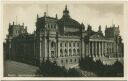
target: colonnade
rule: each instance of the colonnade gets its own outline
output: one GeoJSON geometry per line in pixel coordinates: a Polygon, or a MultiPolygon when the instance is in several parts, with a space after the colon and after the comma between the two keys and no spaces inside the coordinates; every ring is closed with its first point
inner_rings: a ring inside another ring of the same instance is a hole
{"type": "Polygon", "coordinates": [[[108,56],[108,55],[113,53],[114,51],[113,46],[113,42],[101,41],[90,41],[89,44],[89,48],[88,53],[89,51],[89,56],[94,57],[101,57],[108,56]]]}

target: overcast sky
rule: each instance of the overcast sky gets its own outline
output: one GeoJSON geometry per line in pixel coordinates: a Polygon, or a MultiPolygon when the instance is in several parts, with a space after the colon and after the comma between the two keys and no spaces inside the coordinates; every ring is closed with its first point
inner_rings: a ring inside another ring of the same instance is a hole
{"type": "Polygon", "coordinates": [[[4,81],[127,81],[125,80],[1,80],[4,81]]]}
{"type": "Polygon", "coordinates": [[[16,4],[10,3],[12,4],[8,4],[4,5],[4,39],[8,32],[9,22],[12,23],[13,21],[16,22],[16,15],[17,17],[17,22],[18,24],[22,24],[23,22],[26,24],[24,25],[28,27],[28,32],[31,33],[35,30],[36,26],[35,28],[36,17],[38,13],[40,18],[41,17],[44,15],[44,12],[48,12],[48,16],[55,17],[56,13],[58,16],[58,18],[61,18],[63,14],[63,10],[64,10],[66,4],[67,4],[70,14],[71,17],[76,20],[80,23],[82,23],[83,22],[87,30],[87,24],[89,24],[93,26],[92,29],[96,31],[98,30],[98,26],[101,25],[102,27],[103,32],[104,30],[106,25],[111,26],[113,24],[119,25],[120,26],[120,30],[123,26],[123,4],[114,4],[106,3],[108,4],[102,3],[102,4],[80,3],[61,3],[48,4],[48,6],[47,8],[47,4],[43,3],[37,4],[38,3],[24,4],[16,4]]]}

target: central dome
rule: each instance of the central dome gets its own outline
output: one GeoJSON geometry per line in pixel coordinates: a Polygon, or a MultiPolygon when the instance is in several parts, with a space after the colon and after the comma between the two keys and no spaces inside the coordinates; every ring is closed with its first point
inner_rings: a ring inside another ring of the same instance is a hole
{"type": "Polygon", "coordinates": [[[76,27],[74,28],[80,27],[80,23],[73,19],[69,17],[62,17],[59,21],[58,19],[58,23],[62,28],[63,26],[68,27],[76,27]]]}
{"type": "Polygon", "coordinates": [[[63,15],[61,19],[58,20],[58,22],[59,26],[64,27],[70,27],[79,28],[80,27],[80,23],[70,17],[69,12],[67,9],[67,4],[64,11],[63,10],[63,15]]]}

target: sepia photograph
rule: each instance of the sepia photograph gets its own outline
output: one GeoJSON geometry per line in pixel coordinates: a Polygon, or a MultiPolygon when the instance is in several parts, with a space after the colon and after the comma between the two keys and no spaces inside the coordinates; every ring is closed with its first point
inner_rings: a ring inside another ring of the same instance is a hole
{"type": "Polygon", "coordinates": [[[126,80],[0,80],[3,81],[128,81],[126,80]]]}
{"type": "Polygon", "coordinates": [[[62,1],[60,2],[17,2],[5,3],[3,6],[3,29],[4,35],[3,33],[4,40],[3,45],[4,67],[4,77],[124,77],[124,42],[123,38],[124,16],[124,3],[102,3],[72,2],[71,3],[62,1]]]}
{"type": "Polygon", "coordinates": [[[4,81],[128,81],[126,80],[1,80],[4,81]]]}

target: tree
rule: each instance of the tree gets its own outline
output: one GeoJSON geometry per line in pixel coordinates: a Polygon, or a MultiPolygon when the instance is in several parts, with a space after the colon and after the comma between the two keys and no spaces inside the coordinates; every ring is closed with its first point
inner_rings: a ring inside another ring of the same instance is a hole
{"type": "Polygon", "coordinates": [[[64,68],[66,67],[57,66],[57,64],[55,63],[50,62],[52,61],[46,60],[45,62],[43,61],[39,67],[38,71],[36,71],[40,73],[39,74],[44,76],[51,77],[60,77],[58,76],[62,77],[63,75],[63,77],[67,76],[67,72],[69,72],[64,68]]]}
{"type": "Polygon", "coordinates": [[[68,76],[71,77],[81,77],[82,75],[82,73],[78,70],[74,68],[72,68],[68,70],[68,76]]]}
{"type": "Polygon", "coordinates": [[[93,67],[95,63],[94,62],[92,58],[90,57],[84,57],[86,58],[81,58],[80,62],[79,60],[79,65],[81,69],[90,71],[91,69],[91,71],[95,69],[95,67],[93,67]]]}
{"type": "Polygon", "coordinates": [[[117,61],[112,65],[105,65],[100,61],[102,60],[99,60],[95,61],[97,62],[93,61],[93,59],[89,57],[84,57],[86,58],[82,58],[79,62],[80,69],[84,70],[85,71],[89,71],[94,73],[98,75],[96,76],[105,77],[118,77],[123,76],[124,71],[123,70],[123,64],[122,64],[118,61],[117,61]]]}

